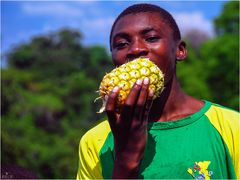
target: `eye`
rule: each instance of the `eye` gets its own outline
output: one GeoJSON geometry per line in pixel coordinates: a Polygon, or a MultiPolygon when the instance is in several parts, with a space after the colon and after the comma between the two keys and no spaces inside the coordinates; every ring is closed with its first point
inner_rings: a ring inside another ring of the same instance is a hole
{"type": "Polygon", "coordinates": [[[114,48],[121,49],[125,48],[129,43],[126,41],[117,41],[119,42],[115,42],[113,45],[114,48]]]}
{"type": "Polygon", "coordinates": [[[157,42],[160,38],[161,37],[156,36],[151,36],[149,37],[148,37],[144,40],[151,43],[157,42]]]}

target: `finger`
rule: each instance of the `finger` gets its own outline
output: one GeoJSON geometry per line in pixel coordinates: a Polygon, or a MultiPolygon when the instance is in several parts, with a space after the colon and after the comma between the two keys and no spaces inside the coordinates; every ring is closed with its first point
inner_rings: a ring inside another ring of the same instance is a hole
{"type": "Polygon", "coordinates": [[[134,116],[132,124],[133,129],[134,128],[140,128],[140,125],[141,127],[143,123],[142,121],[146,120],[147,122],[147,120],[143,118],[144,110],[145,105],[147,100],[148,94],[149,80],[148,78],[144,78],[143,83],[138,100],[137,101],[134,111],[134,116]]]}
{"type": "Polygon", "coordinates": [[[122,109],[122,113],[120,114],[124,115],[124,114],[129,116],[133,116],[132,115],[133,108],[139,95],[141,89],[142,81],[141,79],[138,79],[130,91],[129,95],[128,95],[126,100],[124,104],[122,109]]]}
{"type": "Polygon", "coordinates": [[[146,105],[145,107],[145,111],[150,111],[151,106],[152,106],[154,95],[154,90],[150,89],[148,95],[146,105]]]}
{"type": "Polygon", "coordinates": [[[111,91],[107,97],[107,100],[105,110],[108,117],[109,123],[111,127],[111,129],[114,129],[115,128],[116,120],[117,122],[117,117],[115,112],[116,104],[119,92],[119,88],[118,87],[114,87],[112,91],[111,91]]]}
{"type": "Polygon", "coordinates": [[[121,116],[119,124],[121,127],[122,128],[127,130],[128,129],[129,129],[132,123],[133,114],[133,110],[135,105],[141,89],[142,81],[141,79],[138,79],[132,88],[122,108],[121,116]]]}
{"type": "Polygon", "coordinates": [[[141,88],[142,84],[142,80],[140,79],[138,79],[131,90],[126,100],[125,104],[128,105],[134,105],[139,95],[141,88]]]}
{"type": "Polygon", "coordinates": [[[145,106],[143,117],[144,121],[144,123],[147,123],[148,121],[149,114],[153,103],[154,91],[151,89],[150,88],[147,99],[145,106]]]}
{"type": "Polygon", "coordinates": [[[148,93],[149,82],[149,78],[145,77],[147,78],[144,78],[142,87],[140,93],[139,97],[137,101],[137,104],[135,110],[135,116],[137,116],[141,117],[142,113],[143,110],[147,99],[148,93]]]}

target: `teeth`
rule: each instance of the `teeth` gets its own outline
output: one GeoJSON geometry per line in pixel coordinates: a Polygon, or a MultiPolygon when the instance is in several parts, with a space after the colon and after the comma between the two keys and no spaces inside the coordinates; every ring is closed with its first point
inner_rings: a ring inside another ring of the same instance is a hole
{"type": "Polygon", "coordinates": [[[114,87],[117,86],[120,88],[119,95],[117,101],[117,112],[121,112],[121,108],[125,101],[131,89],[137,80],[138,79],[142,79],[142,80],[146,77],[148,77],[150,81],[149,84],[149,89],[152,89],[154,92],[154,98],[158,97],[162,91],[163,90],[164,82],[164,76],[161,71],[153,62],[146,58],[138,58],[134,60],[126,63],[114,69],[109,73],[104,76],[99,88],[99,94],[103,101],[103,106],[100,110],[100,113],[104,111],[105,105],[105,98],[104,100],[105,95],[109,94],[114,87]]]}

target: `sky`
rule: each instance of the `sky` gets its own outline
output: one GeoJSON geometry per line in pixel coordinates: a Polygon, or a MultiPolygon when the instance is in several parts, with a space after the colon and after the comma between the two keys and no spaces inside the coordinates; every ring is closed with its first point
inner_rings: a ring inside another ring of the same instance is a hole
{"type": "Polygon", "coordinates": [[[149,3],[158,5],[170,12],[173,16],[178,24],[181,32],[184,36],[184,33],[191,29],[198,29],[207,33],[210,37],[214,37],[213,19],[220,14],[224,4],[227,1],[163,1],[1,1],[1,65],[6,66],[6,53],[10,51],[13,48],[23,43],[28,43],[33,37],[46,34],[57,31],[62,28],[72,28],[79,31],[83,34],[83,39],[82,43],[87,46],[95,44],[103,45],[109,50],[109,35],[112,23],[119,13],[130,5],[138,3],[149,3]]]}

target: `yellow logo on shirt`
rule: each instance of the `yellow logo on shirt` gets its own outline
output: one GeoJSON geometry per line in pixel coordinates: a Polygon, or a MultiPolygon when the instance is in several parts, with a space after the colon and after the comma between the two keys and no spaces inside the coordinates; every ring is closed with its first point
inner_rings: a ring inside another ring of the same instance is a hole
{"type": "Polygon", "coordinates": [[[211,162],[212,161],[201,161],[199,162],[195,162],[193,168],[189,168],[188,167],[187,172],[192,175],[192,177],[198,180],[210,180],[211,175],[212,177],[213,172],[208,170],[208,167],[211,162]]]}

